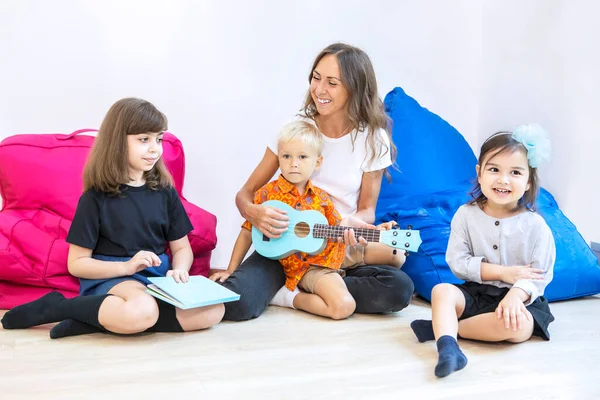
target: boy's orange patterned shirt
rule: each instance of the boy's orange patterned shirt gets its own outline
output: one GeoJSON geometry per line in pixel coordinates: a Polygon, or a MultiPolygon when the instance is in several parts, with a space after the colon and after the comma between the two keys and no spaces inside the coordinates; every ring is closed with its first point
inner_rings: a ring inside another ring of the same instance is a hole
{"type": "MultiPolygon", "coordinates": [[[[255,193],[254,204],[261,204],[269,200],[279,200],[300,211],[307,210],[316,210],[326,216],[329,225],[340,225],[341,217],[335,208],[328,194],[324,191],[312,185],[310,181],[306,184],[306,189],[304,195],[299,195],[297,188],[281,175],[277,179],[265,185],[255,193]]],[[[298,252],[280,260],[286,276],[285,286],[290,290],[294,290],[300,280],[311,265],[319,266],[334,269],[339,269],[345,257],[345,245],[334,240],[330,240],[323,251],[317,255],[309,255],[305,253],[298,252]]],[[[243,224],[243,228],[251,229],[251,224],[247,221],[243,224]]]]}

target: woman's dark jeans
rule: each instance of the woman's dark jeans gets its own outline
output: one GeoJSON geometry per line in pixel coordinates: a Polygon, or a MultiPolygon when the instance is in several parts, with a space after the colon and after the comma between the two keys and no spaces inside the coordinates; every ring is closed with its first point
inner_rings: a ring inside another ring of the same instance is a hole
{"type": "MultiPolygon", "coordinates": [[[[268,259],[255,252],[245,260],[223,285],[241,296],[239,301],[225,303],[225,320],[240,321],[256,318],[262,314],[275,294],[285,284],[285,277],[281,264],[276,260],[268,259]]],[[[409,304],[414,290],[413,282],[406,273],[393,267],[378,265],[370,265],[346,270],[345,282],[349,291],[355,300],[357,313],[384,313],[400,311],[409,304]]]]}

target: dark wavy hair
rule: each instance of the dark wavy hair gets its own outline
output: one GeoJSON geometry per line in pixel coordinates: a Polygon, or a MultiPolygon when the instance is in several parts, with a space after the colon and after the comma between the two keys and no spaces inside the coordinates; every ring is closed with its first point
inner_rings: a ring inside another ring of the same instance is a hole
{"type": "MultiPolygon", "coordinates": [[[[507,153],[512,153],[516,151],[524,151],[527,155],[527,149],[519,142],[512,138],[512,132],[501,131],[494,134],[487,139],[482,145],[478,161],[480,176],[486,165],[483,164],[484,160],[488,160],[499,154],[507,153]]],[[[528,163],[529,173],[529,188],[519,200],[515,211],[525,208],[534,212],[539,192],[539,181],[537,169],[532,167],[528,163]]],[[[468,203],[472,205],[477,204],[481,209],[488,199],[482,194],[481,186],[476,178],[474,187],[470,194],[473,199],[468,203]]]]}
{"type": "MultiPolygon", "coordinates": [[[[387,115],[382,101],[379,96],[375,72],[370,59],[364,51],[356,47],[342,43],[334,43],[322,50],[317,56],[314,61],[308,77],[309,83],[311,82],[314,70],[323,57],[327,55],[336,55],[341,75],[341,80],[349,95],[348,108],[348,115],[352,128],[361,131],[368,129],[367,143],[370,148],[374,150],[372,156],[367,162],[371,162],[390,152],[393,166],[397,155],[397,150],[391,138],[391,120],[387,115]],[[384,129],[389,139],[389,146],[381,140],[377,134],[380,129],[384,129]]],[[[309,89],[306,95],[302,111],[304,115],[314,120],[318,113],[317,109],[309,89]]],[[[389,180],[390,174],[386,169],[385,175],[389,180]]],[[[356,137],[356,133],[352,138],[353,147],[356,137]]]]}

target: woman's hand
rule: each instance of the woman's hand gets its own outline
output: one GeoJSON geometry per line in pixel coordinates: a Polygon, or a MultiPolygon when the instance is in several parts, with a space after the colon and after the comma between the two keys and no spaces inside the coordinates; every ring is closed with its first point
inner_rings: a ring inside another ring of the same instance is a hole
{"type": "Polygon", "coordinates": [[[225,270],[223,271],[219,271],[212,274],[209,278],[211,280],[216,282],[217,280],[222,283],[223,282],[228,279],[231,274],[231,273],[225,270]]]}
{"type": "Polygon", "coordinates": [[[367,223],[361,219],[354,216],[349,216],[341,221],[340,226],[345,227],[350,227],[350,229],[345,229],[344,232],[343,237],[338,237],[338,243],[344,243],[349,246],[356,246],[358,245],[367,246],[368,242],[361,236],[357,238],[355,234],[354,228],[377,229],[374,225],[367,223]]]}
{"type": "Polygon", "coordinates": [[[169,270],[166,275],[167,276],[172,276],[177,283],[187,283],[189,280],[189,272],[185,270],[169,270]]]}
{"type": "Polygon", "coordinates": [[[499,304],[496,310],[497,318],[500,319],[504,319],[505,328],[510,330],[511,326],[513,331],[521,330],[525,319],[530,320],[532,317],[530,313],[526,308],[524,304],[515,291],[511,289],[505,296],[499,304]]]}
{"type": "Polygon", "coordinates": [[[393,229],[396,225],[399,225],[394,221],[388,221],[390,222],[385,222],[380,224],[376,226],[376,229],[385,231],[393,229]]]}
{"type": "Polygon", "coordinates": [[[278,238],[286,231],[289,224],[289,218],[286,214],[287,212],[276,208],[257,204],[253,204],[248,206],[247,212],[250,217],[248,219],[251,224],[258,229],[265,235],[270,238],[278,238]]]}
{"type": "Polygon", "coordinates": [[[125,269],[125,275],[129,276],[141,271],[149,267],[158,266],[161,264],[160,258],[156,254],[152,252],[142,250],[135,254],[131,259],[124,263],[125,269]]]}

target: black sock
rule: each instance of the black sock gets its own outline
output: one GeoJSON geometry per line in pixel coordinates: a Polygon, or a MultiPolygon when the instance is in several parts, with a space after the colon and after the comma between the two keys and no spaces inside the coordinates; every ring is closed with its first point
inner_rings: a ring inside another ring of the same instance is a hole
{"type": "Polygon", "coordinates": [[[98,315],[101,304],[109,295],[80,296],[70,299],[66,299],[60,292],[52,292],[39,299],[16,307],[6,313],[1,321],[4,329],[23,329],[44,324],[62,321],[68,319],[74,319],[102,329],[98,319],[98,315]]]}
{"type": "MultiPolygon", "coordinates": [[[[69,319],[63,321],[55,326],[50,331],[50,338],[55,339],[66,337],[89,334],[101,332],[108,332],[103,327],[96,327],[73,319],[69,319]]],[[[147,329],[146,332],[183,332],[183,330],[177,319],[175,307],[167,303],[161,301],[157,301],[159,308],[159,317],[155,325],[147,329]]]]}
{"type": "Polygon", "coordinates": [[[52,339],[89,334],[101,332],[106,332],[106,330],[102,328],[95,327],[86,323],[82,322],[72,319],[67,319],[54,326],[50,331],[50,336],[52,339]]]}
{"type": "Polygon", "coordinates": [[[1,320],[4,329],[21,329],[52,322],[58,322],[53,317],[58,304],[66,298],[61,293],[53,291],[36,300],[16,307],[7,312],[1,320]]]}
{"type": "Polygon", "coordinates": [[[146,332],[182,332],[184,331],[176,317],[176,308],[172,305],[157,299],[157,303],[159,308],[159,316],[157,322],[151,327],[146,330],[146,332]]]}
{"type": "Polygon", "coordinates": [[[422,343],[428,341],[435,340],[432,324],[432,320],[415,320],[411,322],[410,326],[415,334],[419,342],[422,343]]]}
{"type": "Polygon", "coordinates": [[[455,338],[451,336],[446,335],[441,337],[437,341],[437,346],[439,355],[438,358],[438,363],[435,368],[435,375],[438,377],[444,377],[465,367],[468,361],[466,357],[461,351],[455,338]]]}

